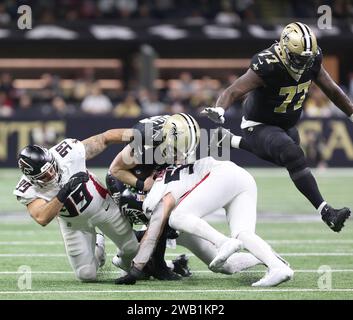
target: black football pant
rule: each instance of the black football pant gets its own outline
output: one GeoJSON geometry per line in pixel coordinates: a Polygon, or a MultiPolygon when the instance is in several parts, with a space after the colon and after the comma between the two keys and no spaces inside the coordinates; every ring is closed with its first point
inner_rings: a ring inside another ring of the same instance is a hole
{"type": "Polygon", "coordinates": [[[240,144],[240,148],[244,149],[253,153],[259,157],[280,166],[286,167],[292,180],[297,188],[312,204],[317,209],[323,201],[324,201],[318,188],[316,181],[308,167],[304,154],[299,144],[300,140],[298,132],[295,127],[286,130],[276,126],[266,125],[260,125],[243,129],[243,138],[240,144]]]}

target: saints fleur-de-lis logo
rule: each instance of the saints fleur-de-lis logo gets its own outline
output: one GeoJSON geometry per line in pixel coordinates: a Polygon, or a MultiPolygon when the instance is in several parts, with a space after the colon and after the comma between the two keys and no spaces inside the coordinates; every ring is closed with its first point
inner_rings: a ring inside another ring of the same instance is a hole
{"type": "Polygon", "coordinates": [[[176,124],[174,123],[173,122],[173,127],[171,128],[170,135],[173,136],[174,140],[177,140],[179,134],[177,128],[176,124]]]}

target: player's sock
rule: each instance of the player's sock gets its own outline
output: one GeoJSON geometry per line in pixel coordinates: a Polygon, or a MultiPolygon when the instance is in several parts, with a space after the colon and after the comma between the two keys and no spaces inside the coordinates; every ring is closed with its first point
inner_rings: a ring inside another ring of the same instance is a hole
{"type": "Polygon", "coordinates": [[[252,148],[251,148],[250,144],[248,144],[244,138],[241,138],[240,142],[239,143],[239,149],[241,149],[245,150],[249,152],[252,152],[252,148]]]}
{"type": "Polygon", "coordinates": [[[324,200],[317,209],[317,212],[318,210],[319,214],[322,214],[323,207],[324,208],[327,204],[326,200],[325,202],[324,200]]]}
{"type": "Polygon", "coordinates": [[[290,173],[291,178],[297,188],[312,204],[316,209],[318,209],[320,205],[324,202],[324,200],[318,188],[317,182],[316,181],[309,168],[305,168],[299,172],[294,173],[290,173]]]}
{"type": "Polygon", "coordinates": [[[266,242],[254,233],[250,232],[241,232],[237,238],[243,242],[244,248],[248,250],[252,254],[270,268],[275,268],[283,266],[283,262],[277,258],[272,249],[266,242]]]}

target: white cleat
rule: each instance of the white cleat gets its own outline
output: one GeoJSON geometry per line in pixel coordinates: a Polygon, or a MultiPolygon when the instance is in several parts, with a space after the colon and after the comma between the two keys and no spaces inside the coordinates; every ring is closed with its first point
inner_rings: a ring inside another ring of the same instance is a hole
{"type": "Polygon", "coordinates": [[[103,267],[106,261],[105,244],[105,239],[104,235],[100,233],[96,233],[96,246],[102,249],[101,254],[100,253],[98,258],[97,256],[99,267],[103,267]]]}
{"type": "Polygon", "coordinates": [[[286,265],[278,268],[274,268],[268,271],[264,277],[258,281],[252,284],[252,287],[269,287],[276,286],[293,278],[294,272],[291,268],[286,265]]]}
{"type": "Polygon", "coordinates": [[[215,271],[222,267],[222,266],[231,255],[236,252],[242,249],[243,247],[243,243],[239,240],[232,238],[228,240],[220,247],[216,256],[211,262],[209,265],[210,270],[215,270],[215,271]]]}

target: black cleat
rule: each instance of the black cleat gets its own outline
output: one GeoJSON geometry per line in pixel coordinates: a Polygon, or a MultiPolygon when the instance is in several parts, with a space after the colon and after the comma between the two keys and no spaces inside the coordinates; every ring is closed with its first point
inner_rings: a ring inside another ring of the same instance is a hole
{"type": "Polygon", "coordinates": [[[326,204],[322,210],[321,212],[322,218],[322,219],[332,230],[339,233],[344,226],[345,221],[349,218],[351,212],[350,209],[345,207],[341,209],[335,209],[330,206],[326,204]]]}
{"type": "Polygon", "coordinates": [[[188,266],[188,256],[187,258],[185,254],[183,254],[179,256],[174,260],[172,262],[174,266],[174,272],[182,276],[183,277],[190,277],[192,274],[189,267],[188,266]]]}
{"type": "Polygon", "coordinates": [[[182,277],[178,274],[174,272],[170,269],[168,268],[164,268],[166,269],[157,270],[153,273],[153,277],[158,280],[165,281],[178,281],[182,279],[182,277]]]}

